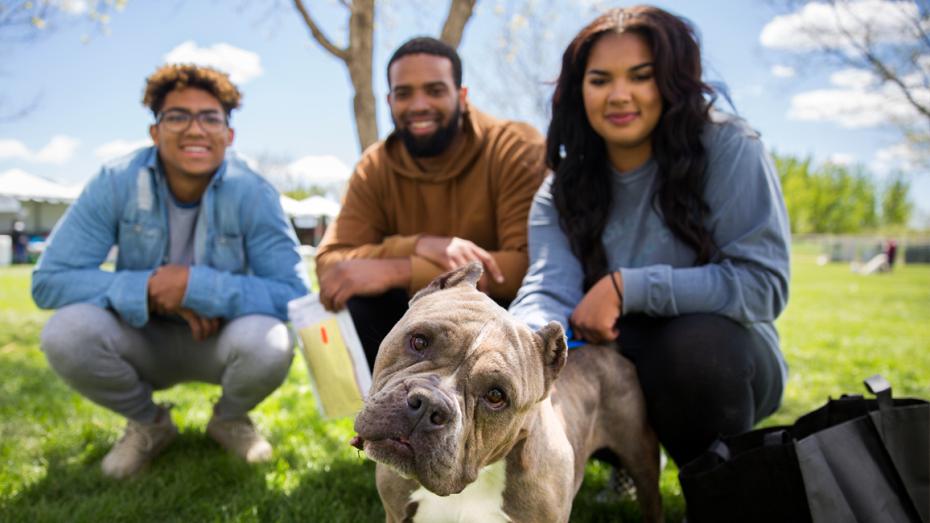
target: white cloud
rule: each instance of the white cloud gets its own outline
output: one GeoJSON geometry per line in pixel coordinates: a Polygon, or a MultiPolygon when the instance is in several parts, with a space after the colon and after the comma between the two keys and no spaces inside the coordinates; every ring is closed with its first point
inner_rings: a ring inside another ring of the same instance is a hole
{"type": "Polygon", "coordinates": [[[0,159],[20,159],[37,163],[63,164],[69,161],[73,156],[80,142],[76,139],[65,135],[56,135],[40,150],[33,152],[21,141],[12,139],[0,139],[0,159]]]}
{"type": "Polygon", "coordinates": [[[845,166],[849,166],[855,164],[856,160],[854,156],[850,154],[846,153],[834,153],[829,157],[828,162],[835,165],[845,166]]]}
{"type": "Polygon", "coordinates": [[[12,139],[0,139],[0,159],[27,158],[32,154],[27,147],[21,141],[12,139]]]}
{"type": "Polygon", "coordinates": [[[860,69],[848,68],[832,73],[830,77],[830,83],[838,87],[862,90],[869,88],[878,84],[879,80],[872,72],[860,69]]]}
{"type": "Polygon", "coordinates": [[[114,159],[129,153],[137,149],[151,145],[152,143],[151,139],[145,139],[132,141],[128,140],[118,139],[113,141],[102,144],[94,150],[94,155],[98,160],[103,161],[114,159]]]}
{"type": "Polygon", "coordinates": [[[218,43],[208,47],[200,47],[193,41],[186,41],[168,52],[164,57],[165,63],[191,63],[213,67],[230,75],[230,79],[235,83],[241,85],[263,74],[260,56],[256,53],[235,47],[225,43],[218,43]]]}
{"type": "Polygon", "coordinates": [[[81,15],[87,12],[88,8],[87,0],[58,0],[60,1],[54,2],[60,10],[71,15],[81,15]]]}
{"type": "MultiPolygon", "coordinates": [[[[830,80],[834,87],[803,92],[792,97],[788,115],[790,119],[810,121],[832,121],[848,128],[861,128],[895,124],[911,125],[921,123],[924,118],[906,99],[897,86],[889,83],[879,85],[876,77],[870,72],[853,69],[848,69],[832,74],[830,80]]],[[[924,103],[930,102],[930,91],[925,88],[915,88],[910,91],[915,99],[924,103]]]]}
{"type": "Polygon", "coordinates": [[[919,156],[908,143],[904,142],[880,149],[875,153],[872,161],[869,167],[876,173],[882,175],[886,175],[895,171],[910,171],[916,169],[920,162],[919,156]]]}
{"type": "Polygon", "coordinates": [[[65,135],[56,135],[51,139],[49,143],[40,150],[34,154],[34,161],[41,163],[63,164],[70,160],[77,148],[80,142],[76,139],[65,135]]]}
{"type": "Polygon", "coordinates": [[[254,170],[260,174],[270,182],[280,191],[285,191],[313,186],[331,188],[342,188],[350,177],[352,172],[340,159],[332,155],[306,156],[302,157],[297,160],[289,162],[266,158],[257,159],[238,151],[235,153],[254,170]]]}
{"type": "Polygon", "coordinates": [[[805,4],[800,10],[789,14],[777,16],[766,25],[760,34],[760,44],[769,48],[800,52],[826,48],[842,50],[847,47],[848,34],[860,41],[866,34],[873,43],[896,43],[912,41],[917,37],[915,30],[909,21],[919,18],[919,8],[915,2],[891,0],[860,0],[833,4],[814,2],[805,4]]]}
{"type": "Polygon", "coordinates": [[[788,78],[795,77],[796,73],[795,69],[789,66],[781,65],[775,65],[771,68],[771,72],[775,77],[782,78],[788,78]]]}

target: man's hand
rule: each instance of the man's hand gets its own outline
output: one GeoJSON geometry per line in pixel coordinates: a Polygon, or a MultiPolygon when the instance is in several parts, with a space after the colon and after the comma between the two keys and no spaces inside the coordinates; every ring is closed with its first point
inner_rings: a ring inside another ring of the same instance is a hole
{"type": "Polygon", "coordinates": [[[165,265],[156,269],[150,277],[148,283],[148,298],[150,310],[162,315],[177,313],[181,306],[186,289],[189,275],[189,267],[180,265],[165,265]]]}
{"type": "Polygon", "coordinates": [[[411,268],[409,259],[353,259],[340,262],[326,272],[319,282],[320,286],[320,301],[327,310],[334,311],[341,310],[350,298],[357,295],[366,296],[381,294],[392,288],[404,288],[409,285],[411,268]]]}
{"type": "Polygon", "coordinates": [[[206,318],[201,316],[189,309],[185,308],[179,308],[176,312],[187,322],[191,329],[193,337],[195,341],[203,341],[219,331],[220,324],[220,318],[206,318]]]}
{"type": "MultiPolygon", "coordinates": [[[[499,284],[504,282],[504,276],[493,257],[485,250],[468,240],[456,237],[444,237],[423,235],[417,241],[415,247],[415,254],[429,260],[448,271],[458,268],[472,261],[478,261],[482,263],[486,273],[499,284]]],[[[486,280],[483,285],[479,283],[479,288],[483,287],[487,288],[486,280]]]]}
{"type": "Polygon", "coordinates": [[[618,273],[609,273],[592,286],[572,313],[570,320],[574,333],[580,338],[592,343],[603,343],[615,340],[620,335],[616,325],[622,313],[622,302],[610,278],[614,277],[622,293],[622,276],[618,273]]]}

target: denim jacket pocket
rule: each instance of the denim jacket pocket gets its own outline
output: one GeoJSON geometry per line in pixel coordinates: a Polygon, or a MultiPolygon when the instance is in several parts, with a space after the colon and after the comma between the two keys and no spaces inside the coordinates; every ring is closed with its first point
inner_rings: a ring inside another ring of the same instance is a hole
{"type": "Polygon", "coordinates": [[[143,222],[136,222],[121,220],[119,227],[119,268],[130,270],[140,270],[153,268],[161,264],[161,259],[163,248],[163,232],[160,226],[143,222]]]}
{"type": "Polygon", "coordinates": [[[242,235],[221,234],[217,234],[214,239],[213,244],[213,251],[210,257],[210,265],[219,270],[235,273],[245,273],[245,257],[243,239],[242,235]]]}

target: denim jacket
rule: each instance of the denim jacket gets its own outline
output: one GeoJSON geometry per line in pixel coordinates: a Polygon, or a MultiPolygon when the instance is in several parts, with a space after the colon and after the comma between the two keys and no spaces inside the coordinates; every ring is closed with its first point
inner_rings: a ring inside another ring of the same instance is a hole
{"type": "MultiPolygon", "coordinates": [[[[103,167],[99,175],[92,179],[53,230],[46,249],[33,272],[32,293],[38,307],[55,308],[81,302],[115,310],[128,324],[139,328],[149,321],[147,283],[154,269],[166,263],[169,242],[167,201],[171,196],[154,147],[145,148],[103,167]],[[112,246],[118,247],[115,273],[100,268],[112,246]]],[[[230,152],[211,180],[203,196],[194,236],[194,257],[182,305],[205,317],[230,319],[249,314],[263,314],[287,320],[287,301],[308,293],[309,281],[294,232],[282,210],[276,189],[249,168],[242,159],[230,152]]]]}

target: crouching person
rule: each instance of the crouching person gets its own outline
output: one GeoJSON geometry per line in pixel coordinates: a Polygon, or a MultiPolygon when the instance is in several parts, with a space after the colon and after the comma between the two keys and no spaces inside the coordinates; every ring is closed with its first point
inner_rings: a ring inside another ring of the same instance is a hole
{"type": "Polygon", "coordinates": [[[39,307],[58,309],[42,331],[41,346],[52,369],[80,394],[128,419],[125,433],[101,462],[104,474],[118,479],[134,474],[158,455],[178,434],[167,407],[153,403],[152,391],[195,380],[222,385],[222,392],[207,426],[207,434],[229,451],[249,462],[267,461],[273,450],[252,424],[247,413],[282,384],[292,360],[292,339],[285,324],[288,300],[306,293],[309,285],[295,235],[282,210],[275,189],[232,154],[226,154],[235,134],[229,126],[230,112],[239,106],[240,93],[225,74],[206,67],[166,64],[148,78],[143,101],[156,117],[149,131],[154,144],[104,167],[56,226],[33,274],[32,295],[39,307]],[[114,272],[100,269],[113,245],[119,248],[114,272]]]}

